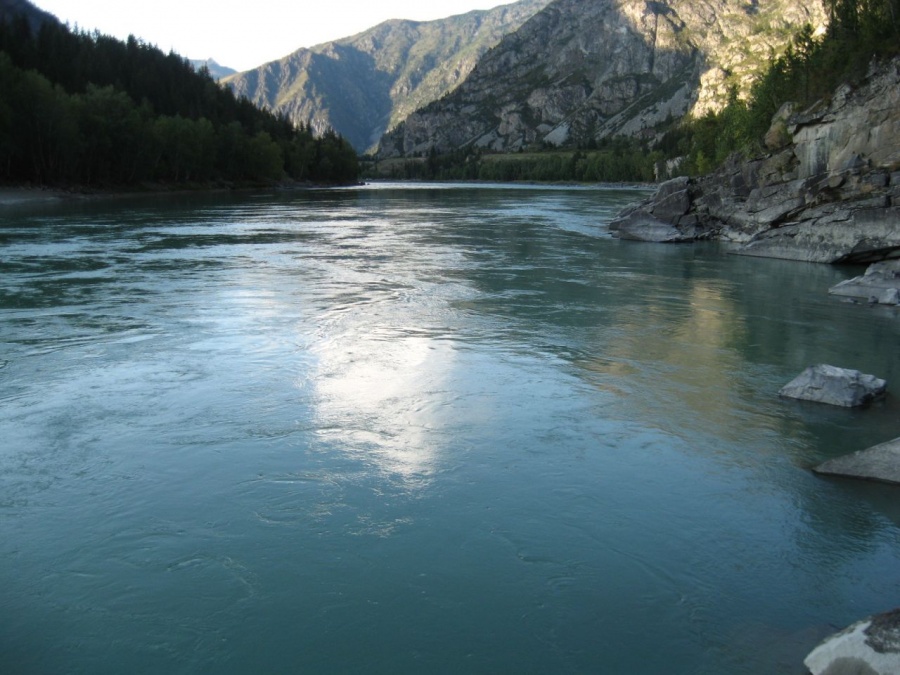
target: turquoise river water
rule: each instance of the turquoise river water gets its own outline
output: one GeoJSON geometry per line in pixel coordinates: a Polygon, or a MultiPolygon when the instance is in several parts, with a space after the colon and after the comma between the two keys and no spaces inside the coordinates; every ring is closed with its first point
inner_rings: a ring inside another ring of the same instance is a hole
{"type": "Polygon", "coordinates": [[[861,270],[732,256],[718,245],[666,246],[617,241],[605,231],[611,214],[645,194],[637,189],[384,184],[344,190],[76,202],[0,210],[0,673],[418,673],[803,674],[802,659],[824,636],[869,614],[900,606],[900,492],[892,486],[819,478],[808,470],[815,463],[900,436],[900,404],[894,395],[864,411],[779,400],[777,389],[814,362],[856,368],[900,384],[900,317],[895,309],[851,304],[826,295],[829,286],[861,270]]]}

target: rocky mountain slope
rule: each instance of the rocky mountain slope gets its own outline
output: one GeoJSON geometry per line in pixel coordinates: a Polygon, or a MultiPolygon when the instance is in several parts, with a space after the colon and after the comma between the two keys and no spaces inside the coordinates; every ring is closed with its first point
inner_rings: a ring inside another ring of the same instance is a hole
{"type": "Polygon", "coordinates": [[[698,114],[723,104],[732,83],[743,93],[772,54],[782,51],[795,31],[804,24],[824,25],[825,17],[820,1],[778,0],[555,0],[483,57],[466,82],[449,95],[410,116],[381,142],[383,157],[421,153],[435,146],[440,152],[470,144],[494,150],[515,150],[536,143],[581,143],[616,135],[639,136],[652,133],[655,126],[693,111],[698,114]]]}
{"type": "Polygon", "coordinates": [[[856,87],[841,86],[832,98],[803,111],[793,111],[789,104],[780,111],[766,137],[769,154],[749,161],[733,160],[709,176],[696,179],[678,178],[663,184],[652,199],[621,214],[609,227],[622,238],[674,242],[714,238],[738,244],[735,253],[825,263],[864,263],[900,257],[900,56],[888,62],[874,65],[865,80],[856,87]]]}
{"type": "Polygon", "coordinates": [[[475,11],[441,20],[426,22],[391,20],[357,35],[298,51],[278,61],[265,64],[256,69],[225,79],[226,84],[258,105],[286,115],[296,123],[309,123],[319,134],[330,127],[339,132],[359,150],[364,151],[376,144],[384,132],[392,128],[413,111],[446,94],[466,78],[482,55],[505,35],[515,30],[547,4],[550,0],[522,0],[488,11],[475,11]]]}

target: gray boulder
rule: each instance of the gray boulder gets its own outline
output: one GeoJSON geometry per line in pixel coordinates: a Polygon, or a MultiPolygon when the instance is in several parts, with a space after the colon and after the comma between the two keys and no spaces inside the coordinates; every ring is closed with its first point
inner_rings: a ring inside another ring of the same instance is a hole
{"type": "Polygon", "coordinates": [[[813,468],[813,471],[820,474],[874,480],[882,482],[900,484],[900,437],[891,441],[877,445],[871,448],[827,461],[813,468]]]}
{"type": "Polygon", "coordinates": [[[841,282],[829,289],[829,293],[833,295],[872,301],[882,304],[895,305],[900,304],[900,260],[891,260],[870,265],[863,276],[841,282]]]}
{"type": "Polygon", "coordinates": [[[874,616],[855,624],[828,638],[808,655],[804,663],[813,675],[897,675],[900,671],[900,609],[874,616]]]}
{"type": "Polygon", "coordinates": [[[692,230],[686,234],[674,226],[642,211],[637,211],[624,218],[618,220],[610,226],[610,230],[620,239],[649,242],[666,243],[691,242],[695,238],[692,230]]]}
{"type": "Polygon", "coordinates": [[[696,226],[698,220],[696,216],[687,216],[691,206],[691,199],[689,189],[690,179],[686,177],[678,177],[663,183],[649,202],[626,209],[610,222],[609,229],[616,238],[649,242],[671,243],[695,241],[698,234],[696,226]]]}
{"type": "Polygon", "coordinates": [[[779,391],[779,395],[785,397],[818,402],[845,407],[856,407],[865,405],[885,393],[887,382],[872,375],[864,374],[856,370],[840,368],[824,364],[820,364],[808,368],[779,391]]]}

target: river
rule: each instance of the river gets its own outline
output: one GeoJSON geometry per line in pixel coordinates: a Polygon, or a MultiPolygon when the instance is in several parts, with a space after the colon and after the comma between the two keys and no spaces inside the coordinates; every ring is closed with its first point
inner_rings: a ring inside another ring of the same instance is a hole
{"type": "Polygon", "coordinates": [[[614,240],[604,227],[614,212],[645,194],[637,189],[478,185],[376,185],[341,190],[127,198],[3,209],[0,216],[0,671],[6,673],[419,673],[802,674],[802,659],[824,636],[869,614],[900,606],[900,500],[895,487],[817,477],[808,470],[815,463],[900,436],[900,404],[894,395],[866,410],[848,410],[779,399],[777,390],[810,364],[829,363],[900,382],[900,320],[895,309],[850,304],[827,295],[827,288],[861,270],[732,256],[720,245],[666,246],[614,240]]]}

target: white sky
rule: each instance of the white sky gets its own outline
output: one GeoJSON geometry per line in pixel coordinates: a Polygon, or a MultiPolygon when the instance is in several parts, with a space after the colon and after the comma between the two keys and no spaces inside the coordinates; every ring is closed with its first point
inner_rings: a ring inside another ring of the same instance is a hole
{"type": "Polygon", "coordinates": [[[53,14],[71,26],[90,31],[97,29],[102,33],[123,39],[131,34],[166,51],[171,49],[188,58],[197,59],[213,58],[222,65],[244,71],[287,55],[299,48],[355,34],[390,18],[430,20],[506,4],[512,0],[241,0],[162,0],[135,2],[127,0],[32,0],[33,4],[53,14]]]}

